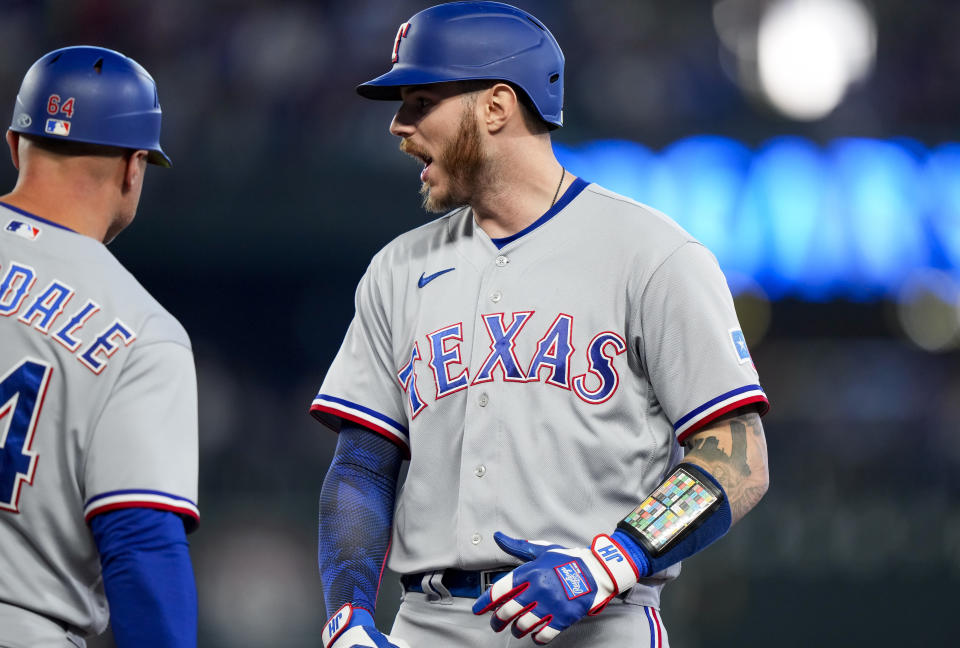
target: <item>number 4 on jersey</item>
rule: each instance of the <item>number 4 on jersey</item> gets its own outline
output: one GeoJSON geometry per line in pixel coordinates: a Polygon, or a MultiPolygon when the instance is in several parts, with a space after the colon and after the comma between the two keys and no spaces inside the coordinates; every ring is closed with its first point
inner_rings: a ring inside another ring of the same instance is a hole
{"type": "Polygon", "coordinates": [[[52,367],[42,362],[34,360],[25,360],[0,378],[0,510],[19,512],[19,494],[23,482],[32,483],[37,461],[36,453],[30,451],[34,434],[52,371],[52,367]]]}

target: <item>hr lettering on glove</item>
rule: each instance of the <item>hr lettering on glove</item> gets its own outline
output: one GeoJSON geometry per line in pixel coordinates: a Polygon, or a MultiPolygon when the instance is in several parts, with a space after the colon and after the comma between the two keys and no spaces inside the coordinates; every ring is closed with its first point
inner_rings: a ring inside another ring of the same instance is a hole
{"type": "Polygon", "coordinates": [[[493,611],[490,624],[498,633],[512,623],[512,633],[518,638],[532,633],[533,642],[544,645],[585,615],[598,615],[613,597],[635,585],[639,577],[637,567],[621,546],[606,534],[597,535],[589,548],[566,548],[559,545],[515,539],[497,531],[493,538],[504,551],[527,562],[501,578],[477,599],[473,607],[473,613],[479,615],[493,611]]]}
{"type": "Polygon", "coordinates": [[[322,632],[321,637],[324,648],[409,648],[408,643],[401,639],[395,639],[383,634],[377,630],[373,617],[368,611],[362,608],[356,608],[346,603],[328,620],[322,632]]]}

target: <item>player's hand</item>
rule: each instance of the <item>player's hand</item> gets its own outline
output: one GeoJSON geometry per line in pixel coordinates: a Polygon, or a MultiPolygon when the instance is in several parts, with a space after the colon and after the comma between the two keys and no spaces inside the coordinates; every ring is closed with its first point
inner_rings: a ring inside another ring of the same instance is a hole
{"type": "Polygon", "coordinates": [[[511,623],[514,636],[521,637],[531,633],[534,643],[546,644],[562,631],[586,615],[597,615],[614,596],[632,587],[638,580],[637,568],[626,552],[607,535],[596,535],[590,548],[566,548],[559,545],[515,539],[496,531],[494,538],[503,551],[527,562],[501,578],[477,599],[472,610],[478,615],[493,611],[491,626],[498,633],[511,623]]]}
{"type": "Polygon", "coordinates": [[[327,622],[321,636],[324,648],[410,648],[408,643],[401,639],[394,639],[377,630],[372,616],[367,610],[360,608],[355,608],[349,604],[344,604],[327,622]]]}

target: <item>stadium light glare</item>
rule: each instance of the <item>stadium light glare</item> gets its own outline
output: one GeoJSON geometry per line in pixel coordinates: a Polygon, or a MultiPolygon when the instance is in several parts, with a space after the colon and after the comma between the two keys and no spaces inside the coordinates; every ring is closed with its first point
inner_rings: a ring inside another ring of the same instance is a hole
{"type": "Polygon", "coordinates": [[[811,121],[823,118],[832,112],[842,101],[850,85],[864,78],[871,70],[876,52],[876,24],[871,14],[859,0],[779,0],[771,4],[760,20],[758,39],[758,61],[760,85],[766,98],[778,111],[795,120],[811,121]]]}

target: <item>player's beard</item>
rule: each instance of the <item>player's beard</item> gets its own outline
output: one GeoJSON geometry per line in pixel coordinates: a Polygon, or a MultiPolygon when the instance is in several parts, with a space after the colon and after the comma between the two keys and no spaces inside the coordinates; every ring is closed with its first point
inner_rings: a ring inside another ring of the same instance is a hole
{"type": "Polygon", "coordinates": [[[457,135],[444,143],[440,155],[436,158],[447,172],[448,180],[446,190],[441,192],[424,181],[421,187],[422,205],[428,212],[441,213],[470,203],[470,199],[475,188],[480,186],[485,166],[485,157],[479,128],[475,111],[475,101],[466,101],[464,111],[461,117],[457,135]]]}

